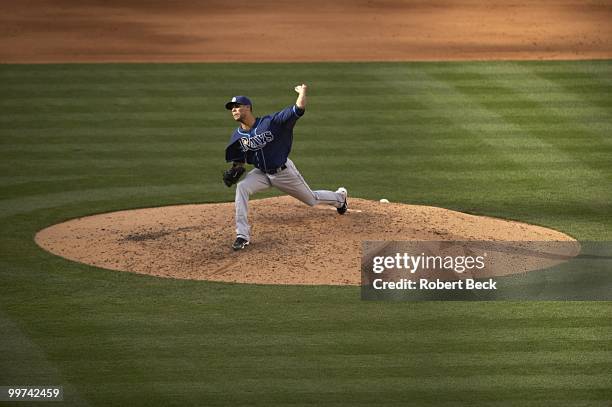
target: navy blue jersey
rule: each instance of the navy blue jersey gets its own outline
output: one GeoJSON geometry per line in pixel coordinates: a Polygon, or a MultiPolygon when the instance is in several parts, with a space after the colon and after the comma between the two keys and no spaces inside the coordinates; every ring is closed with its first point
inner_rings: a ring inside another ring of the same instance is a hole
{"type": "Polygon", "coordinates": [[[293,129],[298,119],[304,114],[304,110],[294,105],[276,113],[257,118],[249,132],[239,127],[234,131],[226,148],[226,161],[232,161],[245,162],[253,165],[264,172],[281,167],[286,161],[291,150],[293,138],[293,129]]]}

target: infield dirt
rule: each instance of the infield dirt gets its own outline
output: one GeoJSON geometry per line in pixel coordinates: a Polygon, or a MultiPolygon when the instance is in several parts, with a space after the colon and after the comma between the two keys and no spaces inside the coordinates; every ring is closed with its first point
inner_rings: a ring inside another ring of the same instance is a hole
{"type": "Polygon", "coordinates": [[[323,61],[373,61],[541,59],[595,59],[612,57],[612,5],[605,1],[587,0],[451,1],[447,0],[417,1],[362,0],[312,0],[307,3],[291,1],[201,0],[160,1],[114,0],[30,0],[5,2],[0,20],[0,63],[66,62],[179,62],[275,61],[298,62],[323,61]]]}

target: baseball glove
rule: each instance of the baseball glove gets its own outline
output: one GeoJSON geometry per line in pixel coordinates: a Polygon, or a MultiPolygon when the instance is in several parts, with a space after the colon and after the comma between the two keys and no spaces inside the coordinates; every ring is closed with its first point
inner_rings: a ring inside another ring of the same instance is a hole
{"type": "Polygon", "coordinates": [[[231,187],[233,184],[237,183],[245,172],[245,168],[240,165],[234,165],[227,170],[223,172],[223,181],[227,187],[231,187]]]}

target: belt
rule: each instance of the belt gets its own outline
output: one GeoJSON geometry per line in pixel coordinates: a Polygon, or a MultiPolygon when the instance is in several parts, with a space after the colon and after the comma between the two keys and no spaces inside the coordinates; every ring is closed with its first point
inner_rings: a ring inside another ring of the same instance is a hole
{"type": "Polygon", "coordinates": [[[281,171],[286,169],[287,167],[284,163],[281,167],[273,169],[270,169],[264,172],[267,174],[273,175],[281,171]]]}

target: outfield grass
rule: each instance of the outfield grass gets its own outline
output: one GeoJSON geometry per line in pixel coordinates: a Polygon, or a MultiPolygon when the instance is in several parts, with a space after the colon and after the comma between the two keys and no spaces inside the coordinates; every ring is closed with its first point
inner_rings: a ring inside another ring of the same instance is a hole
{"type": "Polygon", "coordinates": [[[297,126],[292,157],[313,188],[346,185],[353,196],[438,206],[536,223],[561,230],[581,240],[612,241],[612,61],[560,62],[304,64],[224,64],[0,65],[0,169],[0,384],[63,384],[71,405],[261,405],[318,403],[322,405],[609,405],[612,401],[612,334],[610,302],[471,302],[376,303],[359,301],[359,288],[251,286],[170,280],[106,271],[68,262],[38,249],[32,236],[43,227],[78,216],[121,209],[184,203],[232,201],[233,193],[220,182],[224,147],[234,125],[222,105],[233,94],[249,94],[257,114],[277,110],[294,101],[293,85],[305,81],[311,88],[309,109],[297,126]]]}

